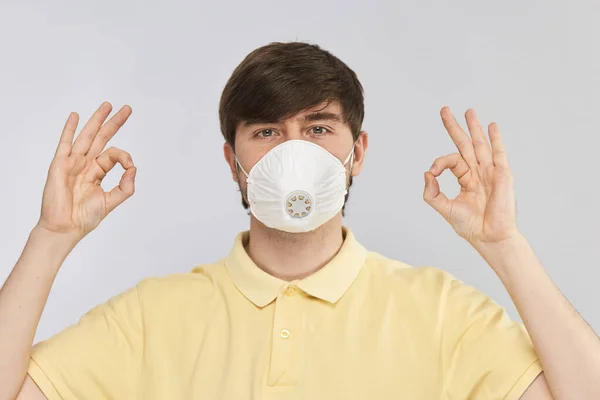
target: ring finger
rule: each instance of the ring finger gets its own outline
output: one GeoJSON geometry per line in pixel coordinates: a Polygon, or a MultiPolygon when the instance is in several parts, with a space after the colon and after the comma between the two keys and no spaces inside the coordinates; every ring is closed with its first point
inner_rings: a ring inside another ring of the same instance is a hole
{"type": "Polygon", "coordinates": [[[73,144],[71,151],[72,154],[78,154],[85,155],[88,151],[93,140],[103,123],[112,110],[112,105],[105,101],[96,111],[84,126],[73,144]]]}

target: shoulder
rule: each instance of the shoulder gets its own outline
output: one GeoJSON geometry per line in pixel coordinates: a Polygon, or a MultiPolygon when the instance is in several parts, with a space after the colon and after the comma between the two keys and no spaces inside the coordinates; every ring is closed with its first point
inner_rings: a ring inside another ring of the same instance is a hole
{"type": "Polygon", "coordinates": [[[386,288],[395,293],[401,293],[401,296],[409,296],[411,300],[416,300],[424,304],[429,304],[442,311],[453,322],[463,321],[467,325],[472,319],[493,317],[507,319],[506,310],[490,296],[482,291],[458,278],[448,271],[432,266],[423,266],[415,267],[400,261],[393,260],[376,253],[370,252],[367,258],[367,273],[374,282],[380,281],[386,288]]]}
{"type": "Polygon", "coordinates": [[[389,284],[406,286],[414,289],[438,292],[447,292],[454,283],[460,282],[450,273],[442,269],[432,266],[414,266],[402,261],[392,259],[373,251],[368,253],[365,265],[365,273],[371,280],[388,282],[389,284]]]}
{"type": "Polygon", "coordinates": [[[438,267],[428,265],[418,266],[413,266],[407,263],[389,258],[374,252],[369,252],[366,261],[364,275],[371,289],[391,293],[396,296],[400,296],[406,300],[417,301],[434,306],[439,309],[443,309],[447,312],[467,312],[474,307],[497,309],[498,305],[491,297],[471,285],[466,283],[451,273],[438,267]]]}
{"type": "Polygon", "coordinates": [[[428,309],[434,308],[448,323],[452,323],[456,326],[467,326],[475,319],[499,318],[504,321],[507,317],[505,309],[487,294],[459,279],[449,272],[433,266],[423,266],[415,267],[403,262],[391,259],[374,252],[369,252],[364,273],[367,278],[369,289],[379,293],[386,293],[409,304],[417,304],[428,309]]]}
{"type": "Polygon", "coordinates": [[[144,308],[151,307],[152,309],[177,306],[180,307],[186,305],[195,306],[201,303],[206,304],[210,302],[217,294],[221,282],[226,276],[223,260],[216,263],[212,264],[204,264],[196,266],[188,272],[177,273],[156,277],[149,277],[142,280],[137,284],[137,290],[140,302],[144,308]]]}

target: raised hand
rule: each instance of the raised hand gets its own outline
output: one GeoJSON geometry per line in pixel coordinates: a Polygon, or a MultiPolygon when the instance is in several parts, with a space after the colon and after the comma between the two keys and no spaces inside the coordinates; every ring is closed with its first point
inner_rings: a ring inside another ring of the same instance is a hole
{"type": "Polygon", "coordinates": [[[459,152],[437,158],[429,171],[425,172],[425,187],[423,195],[424,200],[443,216],[459,235],[475,246],[498,243],[519,235],[516,222],[516,212],[513,177],[509,168],[504,146],[496,123],[492,123],[488,126],[491,147],[473,109],[466,110],[465,116],[471,138],[467,136],[447,107],[443,107],[440,112],[443,123],[459,152]],[[455,199],[449,200],[445,194],[441,192],[437,178],[446,169],[450,169],[460,184],[460,192],[455,199]]]}
{"type": "Polygon", "coordinates": [[[71,113],[66,122],[54,158],[51,163],[43,194],[41,213],[37,226],[51,232],[67,235],[75,241],[78,241],[98,226],[101,221],[114,209],[134,193],[134,181],[136,170],[130,154],[120,149],[112,147],[103,150],[107,143],[128,119],[132,111],[129,106],[125,106],[103,125],[113,106],[106,101],[98,109],[82,129],[74,143],[73,140],[79,117],[77,113],[71,113]],[[109,192],[105,192],[100,185],[103,179],[116,163],[120,164],[125,170],[118,185],[109,192]]]}

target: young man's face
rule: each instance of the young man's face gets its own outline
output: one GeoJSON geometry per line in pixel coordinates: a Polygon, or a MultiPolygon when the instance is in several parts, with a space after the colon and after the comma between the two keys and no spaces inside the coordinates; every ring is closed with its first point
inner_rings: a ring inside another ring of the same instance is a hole
{"type": "MultiPolygon", "coordinates": [[[[244,170],[249,173],[253,166],[268,152],[276,146],[288,140],[307,140],[319,145],[343,162],[352,151],[354,140],[349,126],[343,122],[341,106],[336,101],[328,104],[321,104],[299,113],[282,122],[270,122],[266,121],[256,122],[243,121],[238,124],[235,140],[235,155],[229,145],[225,144],[224,151],[225,157],[230,167],[234,181],[239,182],[244,198],[246,191],[245,175],[236,168],[235,157],[236,155],[244,170]]],[[[368,137],[366,132],[361,132],[354,148],[354,158],[352,162],[352,171],[350,171],[350,161],[346,166],[347,171],[353,176],[357,176],[362,169],[364,157],[368,144],[368,137]]]]}

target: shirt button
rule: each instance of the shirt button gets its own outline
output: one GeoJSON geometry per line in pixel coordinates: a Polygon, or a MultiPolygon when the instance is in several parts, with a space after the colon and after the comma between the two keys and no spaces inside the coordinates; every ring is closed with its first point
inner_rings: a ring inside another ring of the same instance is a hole
{"type": "Polygon", "coordinates": [[[285,294],[288,296],[292,296],[296,294],[297,290],[293,287],[292,288],[291,286],[286,289],[285,294]]]}
{"type": "Polygon", "coordinates": [[[286,329],[283,329],[280,333],[281,337],[285,339],[289,338],[290,334],[290,331],[286,329]]]}

